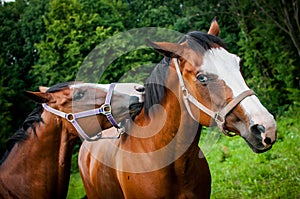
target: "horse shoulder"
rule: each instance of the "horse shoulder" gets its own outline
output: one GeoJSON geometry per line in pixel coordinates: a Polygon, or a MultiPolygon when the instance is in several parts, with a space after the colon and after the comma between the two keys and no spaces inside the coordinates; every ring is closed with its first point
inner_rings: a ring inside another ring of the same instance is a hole
{"type": "Polygon", "coordinates": [[[115,157],[114,144],[111,140],[99,140],[95,142],[83,142],[79,152],[79,159],[78,157],[79,168],[88,198],[101,198],[102,195],[108,198],[123,198],[123,193],[119,183],[117,179],[117,171],[113,168],[114,166],[112,161],[115,161],[115,157]]]}

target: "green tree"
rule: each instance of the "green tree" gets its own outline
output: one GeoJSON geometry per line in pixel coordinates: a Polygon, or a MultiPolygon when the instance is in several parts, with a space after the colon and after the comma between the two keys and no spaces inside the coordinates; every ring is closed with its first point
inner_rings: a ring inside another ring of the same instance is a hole
{"type": "MultiPolygon", "coordinates": [[[[0,121],[1,126],[0,133],[1,142],[5,140],[17,129],[20,122],[20,118],[25,114],[26,110],[24,107],[25,103],[20,103],[26,100],[20,94],[25,85],[24,76],[24,66],[21,59],[24,57],[24,52],[21,46],[25,43],[20,30],[19,22],[21,15],[27,6],[24,1],[18,0],[19,1],[8,3],[1,3],[0,8],[0,36],[1,40],[0,45],[0,107],[1,116],[0,121]]],[[[1,144],[0,151],[2,153],[6,145],[1,144]]]]}
{"type": "Polygon", "coordinates": [[[279,29],[290,38],[292,46],[296,48],[299,58],[300,56],[300,22],[299,13],[300,1],[298,0],[292,0],[288,1],[284,0],[278,1],[275,2],[277,3],[260,0],[256,0],[254,1],[258,11],[261,12],[257,15],[256,15],[258,20],[263,21],[267,20],[267,21],[275,26],[279,29]]]}
{"type": "MultiPolygon", "coordinates": [[[[291,104],[299,104],[300,93],[299,88],[300,61],[296,48],[290,48],[294,42],[291,38],[274,20],[280,21],[285,19],[279,17],[285,7],[281,7],[279,2],[273,4],[269,4],[264,1],[234,1],[230,7],[231,11],[236,14],[241,30],[239,34],[240,38],[238,43],[239,51],[243,58],[243,71],[250,84],[258,94],[260,98],[263,102],[273,113],[278,114],[282,113],[291,104]],[[268,18],[272,16],[276,18],[268,18]],[[267,18],[265,14],[269,15],[267,18]]],[[[284,23],[282,27],[286,27],[284,23]]]]}
{"type": "MultiPolygon", "coordinates": [[[[2,3],[0,7],[0,36],[1,40],[0,45],[0,57],[1,61],[0,66],[0,74],[1,76],[0,87],[1,121],[3,124],[1,130],[0,129],[1,140],[6,140],[19,126],[27,115],[32,110],[33,104],[28,99],[23,96],[23,91],[34,87],[32,84],[32,77],[27,73],[38,58],[38,56],[34,47],[34,43],[39,41],[43,36],[44,28],[42,18],[41,16],[46,12],[48,3],[47,1],[33,0],[23,1],[25,0],[17,0],[14,2],[2,3]]],[[[1,151],[5,145],[1,143],[1,151]]]]}
{"type": "Polygon", "coordinates": [[[37,64],[33,68],[31,71],[35,79],[39,84],[50,85],[60,82],[74,80],[81,64],[84,58],[94,47],[108,36],[111,28],[104,28],[101,24],[102,19],[97,13],[89,12],[89,10],[84,10],[81,4],[75,0],[54,0],[50,2],[50,11],[44,18],[46,29],[46,33],[43,40],[40,43],[36,44],[40,57],[37,64]]]}

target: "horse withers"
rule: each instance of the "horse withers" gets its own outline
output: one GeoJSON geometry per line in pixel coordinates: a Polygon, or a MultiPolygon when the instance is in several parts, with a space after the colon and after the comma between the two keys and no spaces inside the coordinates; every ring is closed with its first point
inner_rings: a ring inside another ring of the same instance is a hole
{"type": "Polygon", "coordinates": [[[71,123],[78,120],[78,124],[85,136],[92,138],[102,130],[112,127],[109,119],[104,114],[100,114],[102,105],[106,103],[106,100],[110,102],[105,108],[109,105],[111,106],[111,115],[117,123],[129,118],[139,113],[142,105],[142,97],[143,93],[136,90],[144,87],[137,84],[116,84],[113,90],[107,85],[68,82],[55,85],[50,88],[40,87],[41,92],[27,92],[27,96],[36,102],[41,103],[25,120],[21,128],[7,141],[7,151],[0,163],[0,198],[18,198],[22,199],[27,198],[66,198],[69,184],[72,149],[78,136],[76,126],[71,123]],[[70,118],[74,116],[79,118],[70,118]]]}
{"type": "Polygon", "coordinates": [[[145,92],[144,107],[133,123],[128,124],[126,134],[123,134],[119,140],[101,140],[94,143],[84,142],[80,148],[79,157],[79,165],[80,171],[88,198],[209,198],[211,189],[211,177],[207,161],[198,145],[202,126],[217,125],[225,135],[235,134],[243,137],[252,150],[258,153],[268,151],[276,140],[276,124],[273,117],[260,102],[257,96],[246,84],[240,72],[239,57],[227,51],[224,43],[217,37],[220,31],[217,23],[214,19],[208,33],[195,31],[187,34],[178,43],[160,42],[149,42],[154,49],[165,56],[164,60],[152,71],[145,84],[145,92]]]}

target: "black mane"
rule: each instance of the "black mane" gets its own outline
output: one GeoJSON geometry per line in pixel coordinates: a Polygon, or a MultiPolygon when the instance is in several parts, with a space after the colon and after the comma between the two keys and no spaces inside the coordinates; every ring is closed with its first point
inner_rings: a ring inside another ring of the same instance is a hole
{"type": "MultiPolygon", "coordinates": [[[[165,57],[153,70],[149,77],[147,79],[145,83],[145,93],[144,110],[147,115],[149,110],[154,104],[160,103],[164,96],[165,84],[166,79],[168,75],[170,62],[170,58],[165,57]]],[[[225,43],[219,38],[209,34],[197,31],[187,33],[185,36],[184,35],[178,43],[187,42],[188,47],[192,49],[197,52],[204,54],[208,50],[216,46],[216,44],[224,48],[227,48],[225,43]]]]}
{"type": "Polygon", "coordinates": [[[18,143],[28,139],[29,135],[28,130],[30,127],[33,131],[35,136],[37,136],[34,126],[35,123],[43,122],[41,115],[43,111],[43,107],[40,105],[38,105],[28,116],[25,120],[21,126],[12,137],[9,138],[6,144],[6,150],[1,160],[0,161],[0,165],[3,163],[16,143],[18,143]]]}
{"type": "MultiPolygon", "coordinates": [[[[39,123],[44,121],[41,117],[42,111],[43,113],[43,108],[41,105],[37,105],[37,106],[27,117],[23,123],[13,136],[9,138],[6,144],[6,150],[3,156],[0,161],[0,165],[3,163],[16,143],[18,143],[28,139],[29,136],[28,129],[32,128],[35,137],[37,137],[36,131],[34,127],[34,124],[39,123]]],[[[62,90],[63,89],[68,87],[69,86],[74,84],[74,82],[63,82],[65,83],[60,83],[55,85],[51,87],[47,90],[47,93],[51,93],[62,90]]]]}

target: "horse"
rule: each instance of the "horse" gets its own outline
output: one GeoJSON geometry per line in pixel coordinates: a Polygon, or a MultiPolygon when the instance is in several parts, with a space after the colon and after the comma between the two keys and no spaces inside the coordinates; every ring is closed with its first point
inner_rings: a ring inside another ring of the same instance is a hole
{"type": "Polygon", "coordinates": [[[260,102],[254,91],[250,90],[240,72],[240,58],[236,55],[228,52],[226,45],[218,36],[220,30],[217,20],[212,20],[208,33],[196,31],[189,32],[177,43],[148,41],[151,47],[164,56],[162,62],[155,67],[145,83],[145,89],[144,104],[142,110],[133,122],[127,123],[126,133],[121,136],[119,140],[100,140],[93,143],[83,142],[80,149],[78,158],[79,168],[85,189],[88,198],[124,198],[128,199],[143,198],[210,198],[211,186],[211,176],[207,160],[198,145],[200,137],[202,126],[217,126],[227,136],[240,135],[255,153],[261,153],[270,150],[276,139],[276,123],[274,118],[260,102]]]}
{"type": "Polygon", "coordinates": [[[106,129],[112,127],[110,121],[105,115],[95,112],[105,101],[109,93],[112,107],[111,113],[117,123],[127,118],[131,115],[137,114],[141,109],[142,92],[135,90],[143,88],[137,84],[114,84],[115,89],[109,89],[108,85],[93,84],[85,83],[68,82],[55,85],[49,88],[45,87],[41,87],[39,92],[27,92],[25,93],[29,98],[38,103],[37,107],[29,114],[20,128],[7,142],[7,150],[0,163],[0,198],[66,198],[68,189],[72,153],[72,149],[78,137],[78,133],[76,127],[70,117],[78,117],[78,123],[86,136],[92,137],[94,132],[89,129],[97,130],[106,129]],[[58,113],[69,113],[62,117],[58,113]],[[78,114],[84,114],[80,119],[78,114]]]}

